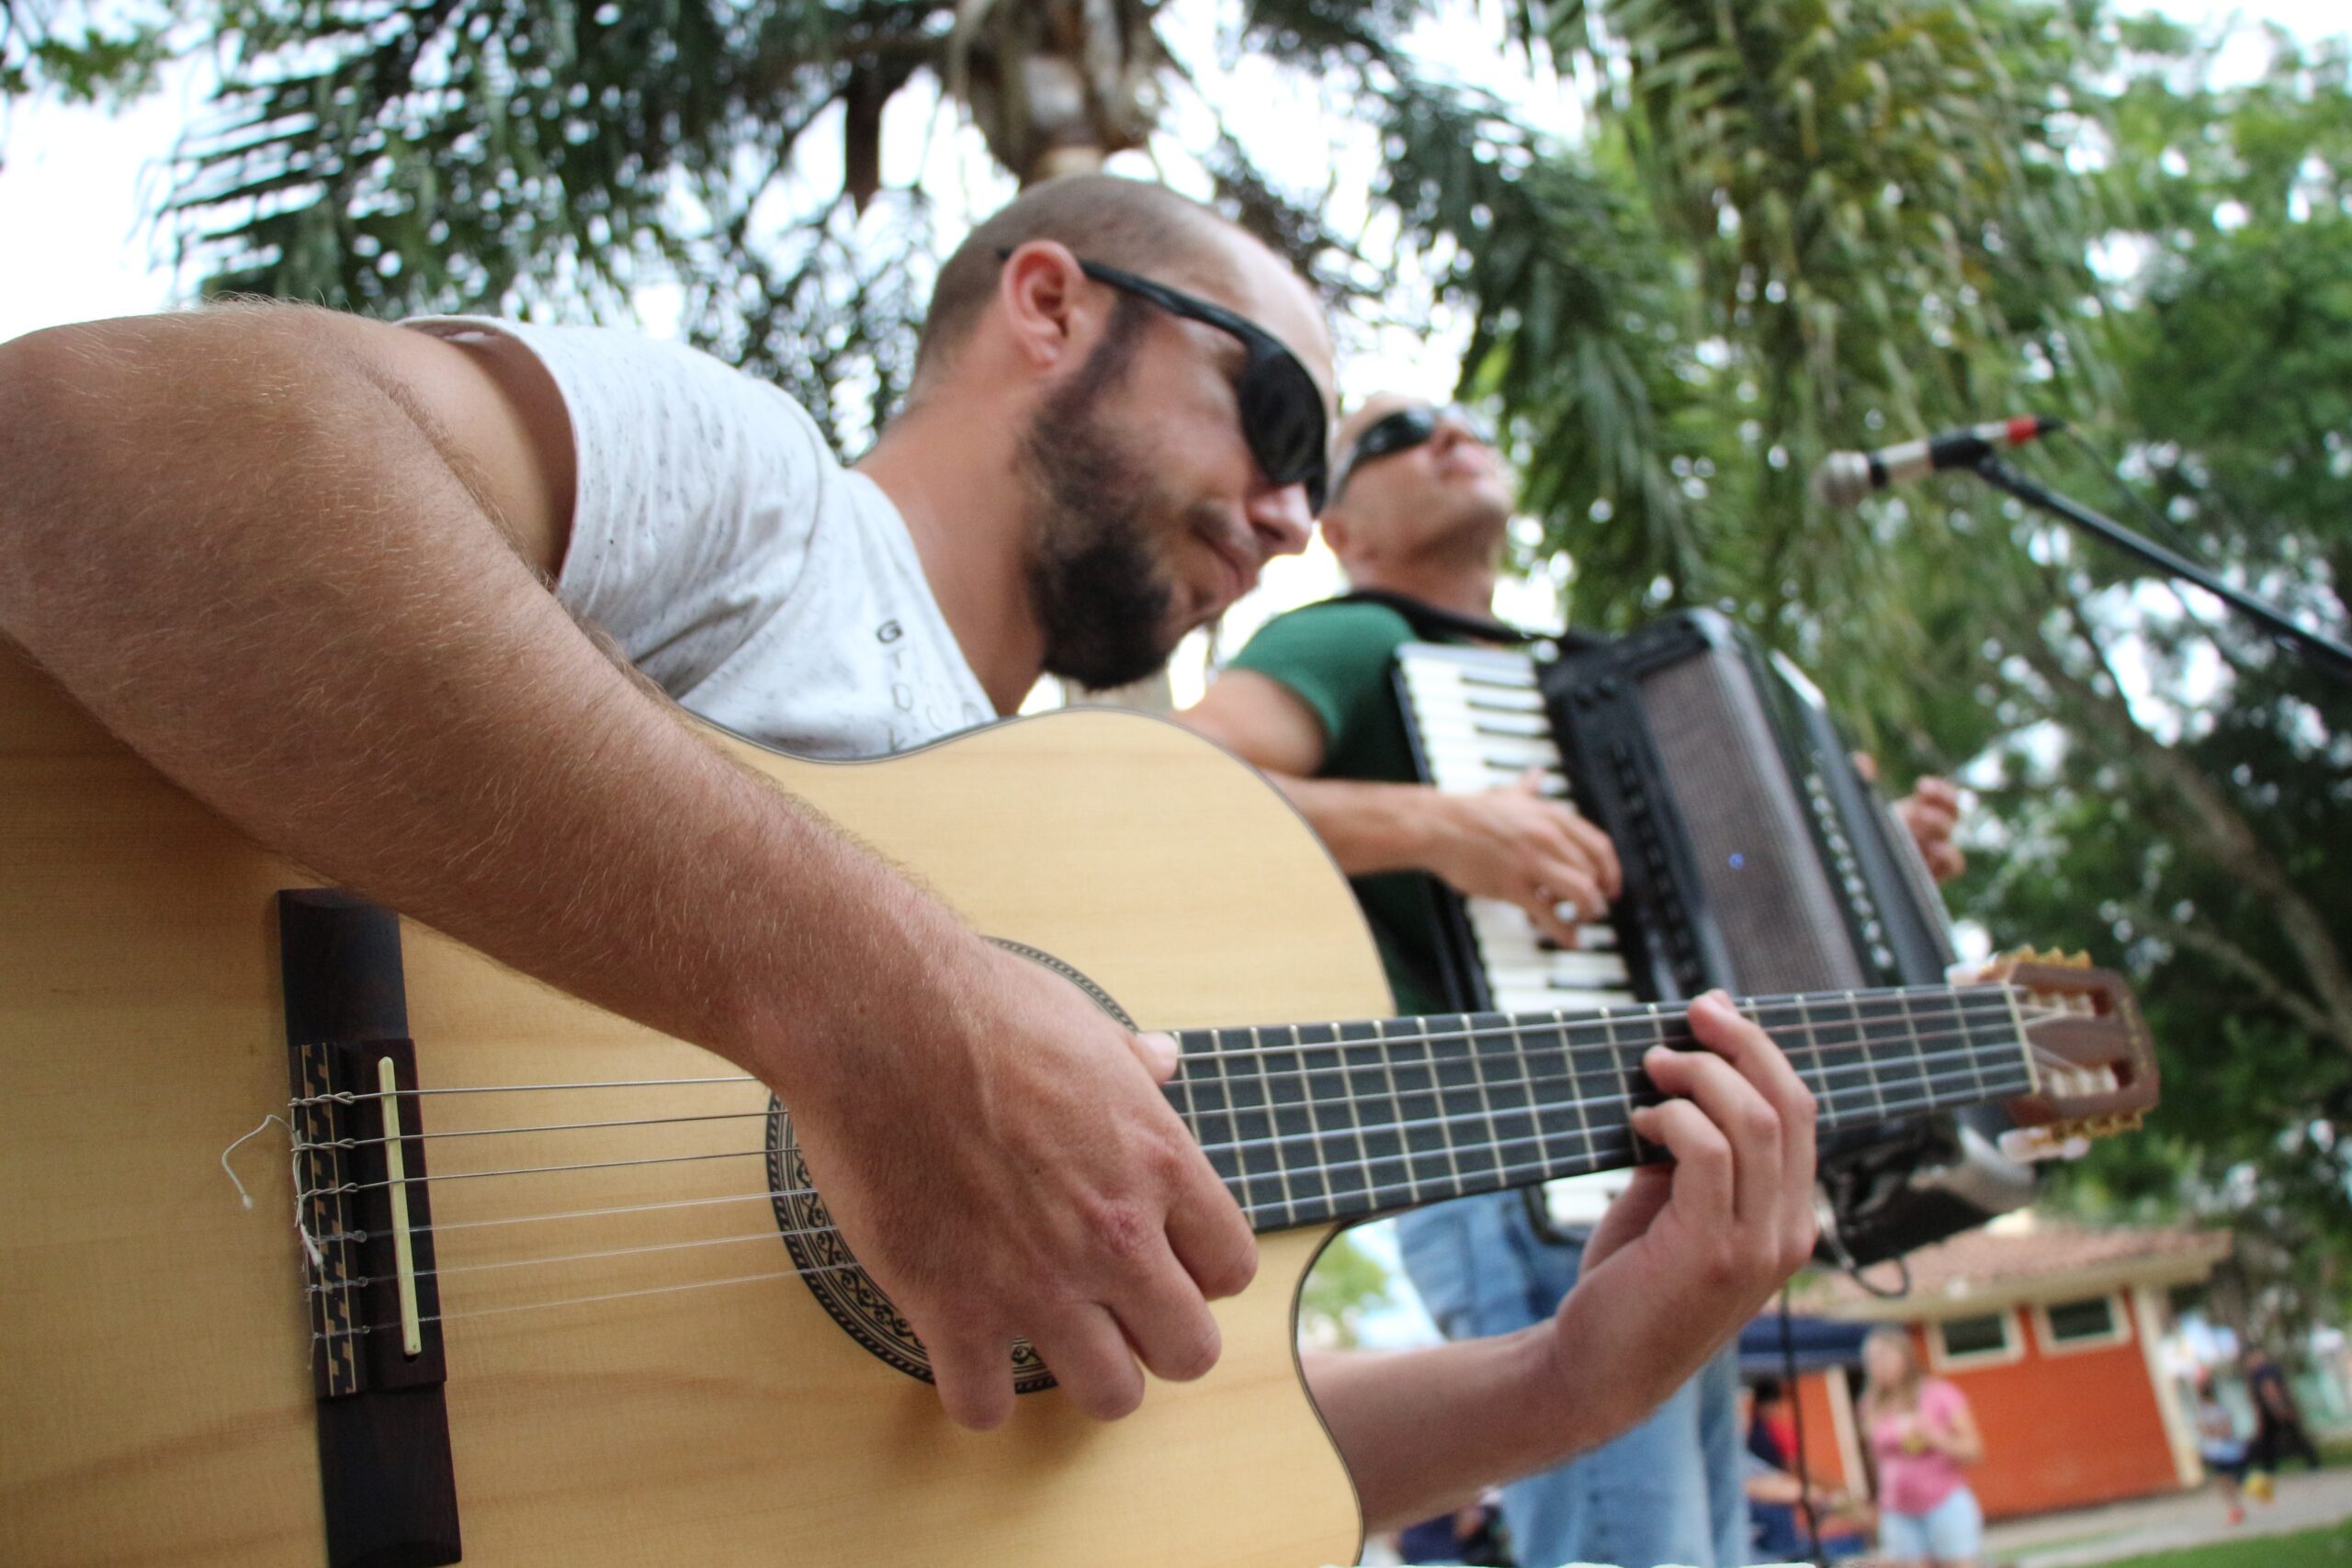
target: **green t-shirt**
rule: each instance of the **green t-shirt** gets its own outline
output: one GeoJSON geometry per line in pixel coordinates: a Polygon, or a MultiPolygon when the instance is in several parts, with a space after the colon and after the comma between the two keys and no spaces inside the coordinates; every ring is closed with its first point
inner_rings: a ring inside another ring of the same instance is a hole
{"type": "MultiPolygon", "coordinates": [[[[1377,603],[1334,601],[1303,607],[1270,621],[1230,662],[1229,668],[1250,670],[1280,682],[1308,705],[1322,728],[1326,751],[1317,777],[1389,783],[1419,783],[1393,679],[1395,651],[1403,643],[1427,639],[1397,610],[1377,603]]],[[[1446,1010],[1437,942],[1440,885],[1425,873],[1397,872],[1352,878],[1351,882],[1375,938],[1399,1009],[1408,1016],[1446,1010]]]]}

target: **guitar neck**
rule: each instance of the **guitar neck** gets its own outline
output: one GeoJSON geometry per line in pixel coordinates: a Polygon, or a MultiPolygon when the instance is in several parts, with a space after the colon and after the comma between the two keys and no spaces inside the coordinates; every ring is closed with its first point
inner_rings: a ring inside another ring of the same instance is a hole
{"type": "MultiPolygon", "coordinates": [[[[1661,1100],[1639,1066],[1644,1052],[1656,1043],[1686,1050],[1695,1044],[1680,1006],[1644,1006],[1582,1014],[1465,1014],[1180,1032],[1183,1064],[1165,1091],[1258,1231],[1280,1231],[1634,1165],[1659,1153],[1637,1141],[1629,1122],[1634,1108],[1661,1100]]],[[[1982,984],[1752,998],[1737,1004],[1774,1039],[1816,1099],[1823,1133],[2020,1095],[2033,1089],[2022,1021],[2007,987],[1982,984]]]]}

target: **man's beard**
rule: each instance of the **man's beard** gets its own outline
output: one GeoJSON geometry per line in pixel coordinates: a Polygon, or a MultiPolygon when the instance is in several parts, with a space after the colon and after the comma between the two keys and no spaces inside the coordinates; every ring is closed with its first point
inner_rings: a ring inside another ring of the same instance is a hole
{"type": "Polygon", "coordinates": [[[1102,340],[1070,384],[1056,391],[1036,412],[1023,441],[1023,460],[1035,484],[1029,530],[1028,583],[1032,607],[1044,636],[1044,670],[1093,691],[1131,683],[1159,670],[1170,650],[1164,631],[1174,595],[1152,550],[1152,517],[1173,510],[1133,452],[1102,417],[1100,410],[1122,379],[1134,354],[1145,312],[1139,301],[1122,299],[1102,340]]]}

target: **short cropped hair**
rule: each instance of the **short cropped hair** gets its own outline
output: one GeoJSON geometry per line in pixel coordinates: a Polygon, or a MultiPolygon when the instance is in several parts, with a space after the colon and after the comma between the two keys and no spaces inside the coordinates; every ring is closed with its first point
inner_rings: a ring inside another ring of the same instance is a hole
{"type": "Polygon", "coordinates": [[[1082,258],[1157,278],[1209,281],[1223,275],[1218,243],[1228,225],[1206,209],[1160,185],[1096,174],[1066,175],[1031,187],[973,230],[941,269],[918,342],[917,385],[945,364],[970,333],[996,288],[1002,263],[1001,254],[1035,239],[1056,240],[1082,258]]]}

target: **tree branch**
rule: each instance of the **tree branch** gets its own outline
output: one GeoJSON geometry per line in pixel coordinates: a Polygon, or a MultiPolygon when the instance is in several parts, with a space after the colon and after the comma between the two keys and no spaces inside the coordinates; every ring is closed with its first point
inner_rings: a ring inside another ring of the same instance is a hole
{"type": "Polygon", "coordinates": [[[2290,1017],[2296,1024],[2323,1038],[2335,1033],[2335,1024],[2323,1010],[2298,994],[2246,950],[2208,927],[2181,923],[2165,918],[2135,900],[2127,904],[2134,922],[2152,934],[2211,959],[2250,983],[2261,997],[2290,1017]]]}
{"type": "MultiPolygon", "coordinates": [[[[2018,650],[2037,674],[2109,732],[2120,737],[2127,749],[2186,807],[2185,825],[2206,854],[2269,904],[2281,931],[2300,961],[2326,1023],[2323,1035],[2352,1053],[2352,975],[2324,918],[2296,887],[2221,789],[2183,752],[2156,739],[2141,728],[2120,694],[2104,694],[2069,670],[2042,638],[2020,639],[2018,650]]],[[[2076,615],[2076,627],[2104,664],[2104,654],[2087,625],[2076,615]]]]}

